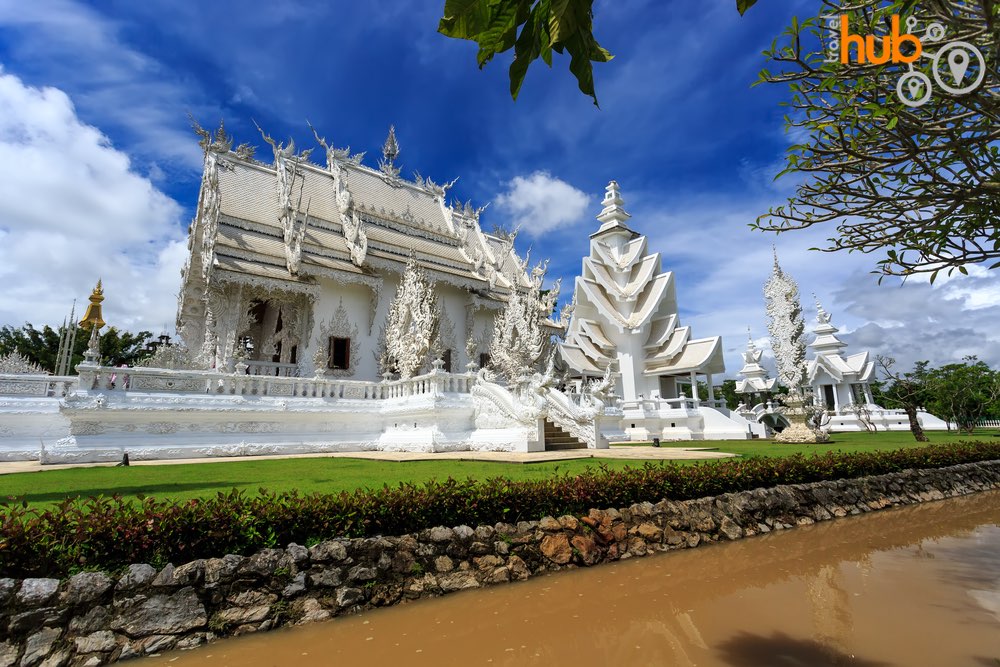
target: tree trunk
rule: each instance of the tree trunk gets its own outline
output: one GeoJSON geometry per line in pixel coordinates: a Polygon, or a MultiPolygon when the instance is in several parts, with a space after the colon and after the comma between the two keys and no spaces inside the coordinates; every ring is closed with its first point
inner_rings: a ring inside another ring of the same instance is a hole
{"type": "Polygon", "coordinates": [[[906,406],[904,409],[908,417],[910,429],[916,441],[921,442],[928,442],[928,438],[925,434],[917,418],[917,408],[913,406],[906,406]]]}

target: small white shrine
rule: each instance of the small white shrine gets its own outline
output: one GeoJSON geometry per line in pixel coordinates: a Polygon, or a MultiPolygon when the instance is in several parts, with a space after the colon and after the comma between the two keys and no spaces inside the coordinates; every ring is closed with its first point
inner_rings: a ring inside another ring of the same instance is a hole
{"type": "Polygon", "coordinates": [[[625,225],[630,216],[625,210],[617,181],[608,184],[598,219],[602,224],[590,238],[590,254],[583,259],[581,275],[576,278],[573,299],[574,307],[564,340],[558,348],[573,377],[586,378],[609,374],[622,401],[621,431],[631,440],[668,439],[746,438],[747,429],[741,418],[732,419],[724,401],[715,401],[712,377],[725,372],[721,337],[693,338],[690,327],[680,325],[673,272],[662,272],[659,252],[647,254],[647,238],[625,225]],[[708,388],[708,401],[700,401],[697,390],[698,378],[703,378],[708,388]]]}
{"type": "Polygon", "coordinates": [[[740,378],[736,380],[736,394],[752,396],[763,399],[769,394],[775,391],[777,383],[777,378],[768,378],[768,372],[760,363],[764,351],[757,348],[748,329],[748,341],[746,350],[741,354],[744,364],[739,372],[740,378]]]}
{"type": "Polygon", "coordinates": [[[813,329],[816,338],[808,346],[815,356],[806,363],[806,382],[811,386],[815,402],[832,412],[849,411],[853,405],[874,404],[869,384],[874,376],[875,367],[867,351],[848,356],[842,353],[848,346],[837,337],[839,329],[832,325],[830,315],[817,300],[817,311],[816,324],[813,329]]]}

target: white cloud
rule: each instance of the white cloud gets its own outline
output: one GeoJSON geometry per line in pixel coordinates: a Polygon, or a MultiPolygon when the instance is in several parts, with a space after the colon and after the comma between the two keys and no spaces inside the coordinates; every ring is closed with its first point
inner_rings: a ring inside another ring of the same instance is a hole
{"type": "Polygon", "coordinates": [[[497,196],[495,200],[499,208],[509,213],[514,226],[520,228],[521,232],[533,237],[537,237],[554,229],[569,226],[581,220],[588,208],[590,201],[588,196],[582,191],[544,171],[536,171],[527,177],[517,176],[507,184],[507,191],[497,196]]]}
{"type": "Polygon", "coordinates": [[[135,172],[127,156],[115,148],[98,129],[80,121],[70,98],[59,89],[27,87],[21,80],[0,70],[0,282],[0,323],[18,326],[30,320],[35,326],[60,324],[75,297],[79,313],[96,280],[103,277],[105,321],[125,329],[173,330],[180,270],[186,251],[179,204],[158,190],[148,179],[135,172]]]}
{"type": "Polygon", "coordinates": [[[202,157],[187,127],[186,111],[203,118],[219,117],[218,106],[207,105],[192,94],[190,78],[185,79],[161,63],[127,45],[121,36],[124,25],[103,15],[99,9],[75,0],[34,0],[30,2],[6,2],[0,0],[0,34],[10,58],[20,63],[18,72],[25,81],[54,85],[71,95],[82,117],[111,131],[120,132],[130,154],[140,159],[159,160],[163,166],[190,172],[200,169],[202,157]]]}

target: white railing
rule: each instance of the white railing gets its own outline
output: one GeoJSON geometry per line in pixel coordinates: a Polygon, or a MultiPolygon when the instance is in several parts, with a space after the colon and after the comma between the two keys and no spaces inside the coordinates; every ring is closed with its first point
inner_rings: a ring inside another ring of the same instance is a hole
{"type": "Polygon", "coordinates": [[[413,378],[378,382],[353,381],[330,378],[309,378],[232,373],[146,368],[113,368],[80,366],[80,388],[87,390],[184,393],[251,396],[294,397],[377,400],[446,393],[469,393],[476,376],[435,372],[413,378]]]}
{"type": "Polygon", "coordinates": [[[0,396],[54,397],[63,397],[76,389],[78,378],[71,376],[63,376],[20,374],[0,374],[0,396]]]}
{"type": "Polygon", "coordinates": [[[988,418],[986,419],[981,419],[977,422],[976,426],[980,428],[1000,428],[1000,418],[988,418]]]}
{"type": "Polygon", "coordinates": [[[701,402],[693,398],[681,397],[679,398],[653,398],[647,399],[645,398],[633,401],[623,401],[621,405],[622,409],[627,410],[631,409],[654,410],[684,409],[689,410],[697,409],[701,402]]]}
{"type": "Polygon", "coordinates": [[[247,367],[246,374],[254,376],[296,377],[299,371],[298,365],[293,363],[284,363],[261,361],[245,361],[243,362],[247,367]]]}

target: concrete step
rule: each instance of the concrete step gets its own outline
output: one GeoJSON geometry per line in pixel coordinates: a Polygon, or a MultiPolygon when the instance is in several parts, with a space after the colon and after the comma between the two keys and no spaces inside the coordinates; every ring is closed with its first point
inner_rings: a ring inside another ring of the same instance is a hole
{"type": "Polygon", "coordinates": [[[556,451],[576,449],[586,449],[586,444],[565,431],[553,423],[546,420],[544,423],[544,437],[545,449],[548,451],[556,451]]]}

